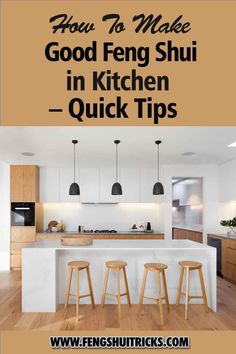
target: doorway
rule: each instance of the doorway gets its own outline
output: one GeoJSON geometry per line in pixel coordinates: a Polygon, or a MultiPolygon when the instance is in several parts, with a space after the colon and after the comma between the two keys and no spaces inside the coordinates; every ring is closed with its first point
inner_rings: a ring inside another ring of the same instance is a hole
{"type": "Polygon", "coordinates": [[[173,177],[172,180],[172,239],[189,239],[198,242],[203,242],[203,178],[199,177],[173,177]]]}

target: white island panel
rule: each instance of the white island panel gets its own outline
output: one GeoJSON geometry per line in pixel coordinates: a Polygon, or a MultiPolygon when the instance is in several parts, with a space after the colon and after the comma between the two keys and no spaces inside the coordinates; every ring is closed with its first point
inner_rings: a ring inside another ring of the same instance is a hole
{"type": "MultiPolygon", "coordinates": [[[[159,262],[167,264],[168,268],[166,272],[167,284],[170,302],[175,304],[178,285],[179,271],[178,262],[182,260],[189,260],[201,262],[203,265],[203,271],[209,306],[216,312],[216,251],[214,248],[191,241],[185,240],[174,240],[170,241],[160,240],[94,240],[92,245],[84,247],[66,247],[61,245],[59,240],[43,240],[23,249],[23,264],[22,307],[24,312],[52,312],[56,311],[57,305],[64,303],[68,268],[67,263],[72,260],[85,260],[90,262],[90,268],[95,300],[98,305],[101,301],[101,298],[105,265],[105,261],[119,259],[128,262],[127,270],[127,274],[131,298],[131,303],[137,304],[144,269],[143,264],[149,262],[159,262]]],[[[146,296],[157,296],[156,279],[155,274],[149,272],[146,288],[146,296]]],[[[197,271],[191,272],[190,289],[190,294],[201,295],[200,285],[197,271]]],[[[86,293],[88,286],[84,270],[80,274],[80,281],[81,293],[86,293]]],[[[108,284],[110,292],[116,291],[116,284],[115,271],[111,271],[108,284]]],[[[107,303],[115,303],[114,298],[107,298],[107,303]]],[[[81,299],[81,303],[89,303],[89,299],[81,299]]],[[[74,286],[76,282],[72,281],[72,292],[75,291],[74,286]]],[[[125,304],[126,300],[124,296],[121,301],[125,304]]],[[[200,300],[197,299],[191,302],[199,303],[200,300]]]]}

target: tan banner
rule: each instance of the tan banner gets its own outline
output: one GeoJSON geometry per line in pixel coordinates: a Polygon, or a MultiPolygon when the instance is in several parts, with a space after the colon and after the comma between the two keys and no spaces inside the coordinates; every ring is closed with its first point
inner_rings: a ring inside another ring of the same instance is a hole
{"type": "MultiPolygon", "coordinates": [[[[86,332],[82,331],[76,332],[69,331],[65,332],[48,332],[44,331],[40,332],[27,332],[15,331],[2,332],[2,354],[24,353],[25,354],[47,354],[55,352],[55,349],[50,348],[50,336],[129,336],[163,336],[166,338],[169,336],[189,336],[190,342],[190,348],[184,350],[184,352],[191,354],[208,353],[220,354],[224,353],[231,354],[235,353],[235,331],[184,331],[174,331],[168,332],[164,331],[154,332],[149,332],[141,331],[134,334],[134,332],[122,331],[117,330],[114,332],[109,331],[101,332],[96,332],[92,331],[86,332]]],[[[126,352],[131,354],[134,353],[140,353],[140,349],[112,349],[112,353],[120,353],[126,352]]],[[[85,352],[85,349],[74,349],[56,349],[57,354],[63,353],[64,354],[76,352],[85,352]]],[[[110,352],[110,350],[100,349],[86,349],[86,353],[91,354],[89,353],[104,352],[102,353],[110,352]]],[[[175,348],[177,349],[159,349],[157,350],[167,354],[181,351],[183,350],[175,348]]],[[[142,353],[150,353],[154,350],[142,349],[142,353]]]]}
{"type": "Polygon", "coordinates": [[[21,1],[1,0],[1,125],[125,125],[235,125],[235,87],[236,75],[235,64],[236,60],[235,39],[236,1],[81,1],[21,1]]]}

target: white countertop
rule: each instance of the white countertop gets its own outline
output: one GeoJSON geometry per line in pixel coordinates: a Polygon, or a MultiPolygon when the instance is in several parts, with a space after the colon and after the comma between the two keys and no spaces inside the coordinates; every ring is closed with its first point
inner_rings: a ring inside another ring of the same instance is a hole
{"type": "Polygon", "coordinates": [[[46,240],[41,240],[29,245],[24,247],[24,249],[52,249],[59,250],[92,249],[105,249],[103,250],[112,249],[161,249],[203,249],[210,248],[209,246],[192,241],[188,240],[102,240],[93,240],[93,244],[86,246],[75,246],[77,247],[69,246],[62,246],[60,240],[54,239],[48,239],[46,240]]]}

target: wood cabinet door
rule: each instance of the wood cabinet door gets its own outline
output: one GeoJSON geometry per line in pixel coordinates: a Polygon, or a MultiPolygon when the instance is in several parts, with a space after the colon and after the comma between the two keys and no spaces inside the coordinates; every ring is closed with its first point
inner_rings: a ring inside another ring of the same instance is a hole
{"type": "Polygon", "coordinates": [[[15,226],[11,227],[11,241],[14,242],[24,243],[25,242],[34,242],[36,237],[36,229],[33,225],[33,227],[19,227],[15,226]]]}
{"type": "Polygon", "coordinates": [[[22,247],[23,248],[27,246],[33,244],[30,242],[25,243],[19,242],[11,242],[11,254],[14,255],[21,255],[22,251],[22,247]]]}
{"type": "Polygon", "coordinates": [[[11,166],[10,172],[11,188],[10,192],[11,198],[11,202],[24,202],[24,182],[23,184],[24,178],[24,166],[20,166],[13,165],[15,166],[11,166]]]}
{"type": "Polygon", "coordinates": [[[22,266],[22,259],[21,255],[11,255],[10,260],[11,269],[12,268],[21,268],[22,266]]]}
{"type": "Polygon", "coordinates": [[[236,240],[232,240],[228,239],[226,240],[222,240],[222,272],[224,277],[235,282],[236,282],[236,240]]]}
{"type": "Polygon", "coordinates": [[[11,202],[38,202],[38,166],[31,166],[15,165],[11,167],[11,202]]]}
{"type": "Polygon", "coordinates": [[[24,166],[23,169],[23,197],[25,202],[38,202],[38,167],[36,166],[24,166]]]}

